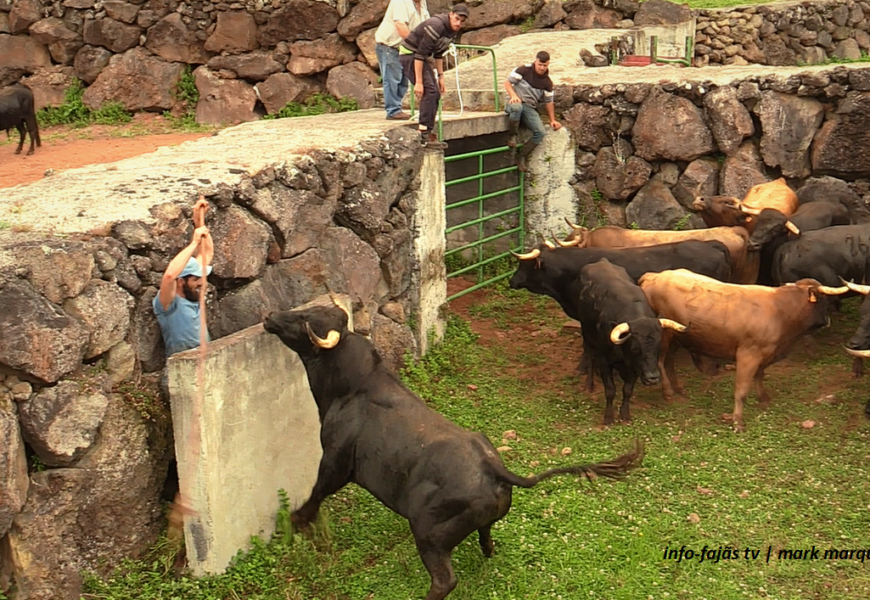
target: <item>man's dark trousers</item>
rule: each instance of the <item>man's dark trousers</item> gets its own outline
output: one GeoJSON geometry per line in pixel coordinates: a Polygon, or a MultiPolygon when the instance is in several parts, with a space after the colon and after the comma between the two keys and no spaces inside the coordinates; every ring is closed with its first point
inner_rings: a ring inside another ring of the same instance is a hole
{"type": "MultiPolygon", "coordinates": [[[[434,73],[434,70],[426,60],[423,66],[423,86],[424,88],[423,97],[419,104],[419,117],[418,122],[422,125],[426,126],[430,131],[434,129],[438,105],[441,96],[434,73]]],[[[410,81],[412,85],[416,85],[415,58],[414,54],[402,54],[400,60],[406,78],[410,81]]]]}

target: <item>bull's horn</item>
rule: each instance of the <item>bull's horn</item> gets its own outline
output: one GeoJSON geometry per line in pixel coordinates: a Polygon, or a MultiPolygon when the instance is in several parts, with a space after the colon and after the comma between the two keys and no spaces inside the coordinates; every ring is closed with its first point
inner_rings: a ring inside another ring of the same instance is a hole
{"type": "Polygon", "coordinates": [[[630,327],[628,323],[623,322],[615,326],[610,334],[610,338],[613,344],[620,345],[624,343],[628,338],[630,334],[630,327]]]}
{"type": "Polygon", "coordinates": [[[663,328],[667,328],[672,329],[678,332],[686,332],[687,327],[673,320],[664,318],[660,318],[659,320],[663,328]]]}
{"type": "Polygon", "coordinates": [[[849,291],[849,286],[837,287],[838,288],[821,285],[817,288],[819,292],[828,295],[840,295],[845,293],[849,291]]]}
{"type": "Polygon", "coordinates": [[[340,303],[337,294],[334,293],[328,284],[324,284],[327,290],[329,296],[335,306],[339,308],[350,318],[350,314],[346,308],[340,303]]]}
{"type": "Polygon", "coordinates": [[[559,246],[564,248],[577,246],[581,243],[582,239],[578,237],[570,241],[564,241],[560,240],[554,236],[554,239],[559,246]]]}
{"type": "Polygon", "coordinates": [[[563,217],[565,221],[571,229],[577,231],[581,230],[586,231],[587,229],[588,228],[572,223],[567,217],[563,217]]]}
{"type": "Polygon", "coordinates": [[[855,357],[866,358],[870,358],[870,350],[856,350],[845,348],[846,352],[851,355],[855,357]]]}
{"type": "Polygon", "coordinates": [[[316,346],[323,349],[331,349],[335,347],[340,340],[340,332],[334,330],[330,330],[325,340],[320,338],[314,333],[309,324],[306,321],[306,329],[312,343],[316,346]]]}
{"type": "Polygon", "coordinates": [[[548,249],[553,250],[556,248],[556,244],[550,241],[545,239],[543,243],[548,249]]]}
{"type": "Polygon", "coordinates": [[[530,260],[535,259],[539,257],[541,253],[540,249],[536,248],[525,254],[518,253],[511,251],[511,254],[520,260],[530,260]]]}
{"type": "Polygon", "coordinates": [[[860,293],[864,295],[870,294],[870,286],[858,284],[852,282],[848,282],[841,278],[841,281],[851,290],[855,292],[860,293]]]}
{"type": "Polygon", "coordinates": [[[786,220],[785,227],[793,234],[797,236],[801,235],[800,234],[800,229],[794,224],[790,221],[786,220]]]}
{"type": "Polygon", "coordinates": [[[751,215],[758,215],[761,213],[761,209],[757,209],[745,206],[747,205],[740,203],[738,205],[741,212],[751,215]]]}

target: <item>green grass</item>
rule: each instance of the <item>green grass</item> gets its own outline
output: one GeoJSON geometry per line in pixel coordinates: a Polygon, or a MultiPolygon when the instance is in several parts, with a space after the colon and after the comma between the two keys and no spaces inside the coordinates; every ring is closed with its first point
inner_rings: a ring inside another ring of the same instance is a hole
{"type": "MultiPolygon", "coordinates": [[[[510,344],[479,340],[465,321],[451,316],[445,342],[404,373],[405,381],[433,407],[463,427],[484,432],[498,447],[507,429],[518,433],[503,457],[509,468],[522,475],[561,465],[602,460],[625,451],[637,435],[647,444],[644,466],[620,483],[598,481],[590,485],[570,476],[552,479],[531,490],[515,489],[512,511],[494,527],[495,558],[483,559],[474,536],[459,544],[452,559],[460,583],[449,600],[538,599],[688,599],[733,600],[749,598],[865,600],[870,597],[870,560],[778,560],[778,549],[870,549],[870,424],[862,414],[867,382],[852,379],[841,345],[853,329],[858,303],[850,299],[832,325],[815,336],[816,357],[808,358],[799,343],[788,360],[768,369],[767,384],[775,399],[764,409],[752,398],[745,405],[747,432],[735,435],[719,417],[732,409],[733,371],[710,377],[696,373],[684,359],[678,367],[689,396],[665,403],[658,388],[637,388],[631,425],[602,428],[603,401],[600,381],[593,399],[579,391],[579,382],[569,369],[556,368],[552,351],[542,351],[542,339],[511,338],[510,344]],[[667,560],[664,550],[684,547],[697,552],[706,547],[738,550],[740,558],[729,560],[667,560]],[[759,558],[743,558],[747,548],[760,553],[759,558]],[[809,418],[817,424],[808,430],[799,425],[809,418]],[[519,373],[539,373],[539,378],[519,377],[519,373]],[[773,559],[765,561],[768,547],[773,546],[773,559]]],[[[300,599],[309,600],[404,600],[423,597],[430,584],[405,521],[353,484],[324,503],[321,527],[313,540],[286,532],[286,507],[279,520],[284,526],[270,543],[257,542],[224,576],[204,579],[173,578],[159,553],[139,562],[129,562],[107,579],[88,578],[86,598],[122,600],[300,599]]],[[[524,325],[552,329],[564,320],[548,300],[508,290],[502,284],[470,309],[475,321],[508,332],[524,325]]],[[[559,342],[578,344],[562,335],[559,342]]]]}
{"type": "Polygon", "coordinates": [[[74,79],[70,87],[66,90],[64,103],[57,107],[49,106],[39,110],[36,115],[40,127],[55,125],[72,125],[76,127],[84,127],[91,124],[113,125],[127,123],[132,120],[132,115],[118,102],[106,102],[98,109],[92,110],[83,103],[84,88],[80,80],[74,79]]]}
{"type": "Polygon", "coordinates": [[[291,102],[274,114],[265,115],[262,119],[272,119],[297,117],[317,115],[327,113],[337,113],[359,110],[358,102],[353,98],[349,97],[336,98],[328,94],[315,93],[311,96],[303,103],[291,102]]]}
{"type": "Polygon", "coordinates": [[[713,9],[747,5],[760,5],[764,4],[769,5],[774,3],[763,0],[687,0],[688,7],[695,9],[713,9]]]}

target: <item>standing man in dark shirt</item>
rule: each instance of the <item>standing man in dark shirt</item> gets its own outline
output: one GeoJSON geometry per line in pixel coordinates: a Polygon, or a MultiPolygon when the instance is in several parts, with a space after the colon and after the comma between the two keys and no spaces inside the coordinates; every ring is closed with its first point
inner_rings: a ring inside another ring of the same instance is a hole
{"type": "Polygon", "coordinates": [[[428,148],[443,150],[447,148],[447,144],[437,139],[434,129],[439,100],[445,89],[442,57],[455,38],[470,13],[465,4],[456,4],[449,13],[437,15],[422,22],[402,41],[399,49],[400,59],[405,75],[413,85],[414,93],[419,106],[419,128],[422,144],[428,148]],[[427,62],[430,57],[434,59],[438,82],[427,62]]]}
{"type": "Polygon", "coordinates": [[[554,87],[548,72],[550,57],[546,51],[539,51],[533,64],[519,66],[512,71],[505,82],[505,88],[509,96],[509,102],[506,108],[509,118],[509,137],[508,146],[514,149],[517,145],[517,135],[521,122],[534,133],[529,141],[525,143],[517,158],[518,169],[524,172],[528,169],[527,158],[541,142],[547,133],[538,110],[540,103],[545,106],[553,131],[560,129],[562,125],[555,119],[554,102],[554,87]]]}

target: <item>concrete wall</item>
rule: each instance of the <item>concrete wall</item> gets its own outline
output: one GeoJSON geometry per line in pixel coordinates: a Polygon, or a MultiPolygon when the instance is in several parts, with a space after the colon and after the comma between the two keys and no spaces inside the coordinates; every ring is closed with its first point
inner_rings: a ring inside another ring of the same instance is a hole
{"type": "Polygon", "coordinates": [[[428,152],[424,155],[421,173],[421,183],[413,228],[415,233],[414,246],[414,254],[419,268],[415,270],[415,276],[420,279],[412,285],[420,293],[415,303],[417,307],[417,319],[414,330],[420,354],[426,354],[430,341],[440,342],[444,333],[444,320],[441,314],[441,308],[447,298],[446,271],[444,262],[446,221],[445,216],[446,197],[443,154],[439,152],[428,152]]]}
{"type": "Polygon", "coordinates": [[[276,336],[266,333],[259,324],[209,344],[205,358],[202,397],[198,397],[197,364],[200,352],[193,350],[174,355],[168,362],[172,413],[181,492],[185,503],[195,513],[185,517],[184,532],[189,563],[194,575],[222,573],[238,550],[249,548],[251,535],[270,536],[274,531],[279,489],[285,489],[294,509],[307,499],[315,482],[321,454],[318,414],[302,362],[276,336]]]}
{"type": "MultiPolygon", "coordinates": [[[[558,233],[567,229],[565,218],[575,221],[577,216],[578,204],[577,194],[569,183],[572,179],[576,168],[575,161],[575,143],[568,128],[564,127],[558,131],[549,131],[542,143],[531,155],[529,163],[529,171],[526,176],[525,205],[526,232],[539,233],[549,237],[551,233],[558,233]]],[[[526,246],[533,245],[541,240],[531,235],[527,240],[526,246]]]]}

